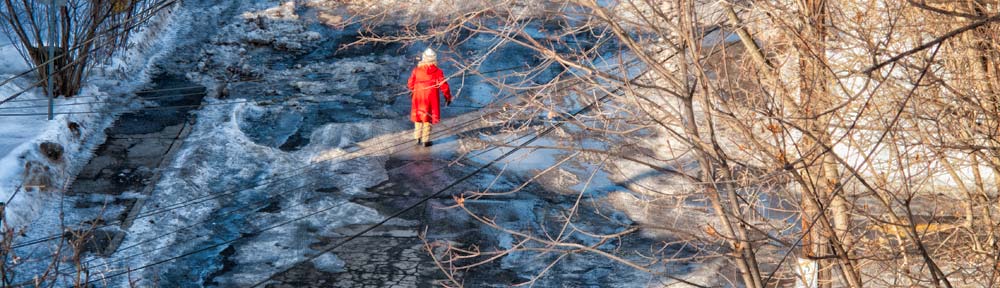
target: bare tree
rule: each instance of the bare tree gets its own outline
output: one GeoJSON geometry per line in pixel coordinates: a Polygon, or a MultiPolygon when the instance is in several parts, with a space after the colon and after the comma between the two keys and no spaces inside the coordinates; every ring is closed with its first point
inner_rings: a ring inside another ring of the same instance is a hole
{"type": "Polygon", "coordinates": [[[22,57],[37,67],[36,73],[41,80],[36,85],[44,83],[47,78],[49,63],[53,64],[54,91],[45,91],[55,95],[73,96],[77,94],[90,68],[111,58],[110,56],[127,48],[129,35],[138,25],[160,9],[156,9],[169,1],[133,0],[83,0],[53,1],[52,3],[62,2],[66,5],[52,7],[50,1],[5,0],[3,10],[0,15],[8,36],[13,38],[22,57]],[[56,35],[49,35],[50,22],[57,26],[52,28],[56,35]],[[55,50],[54,57],[49,56],[50,48],[55,50]],[[52,14],[56,15],[56,19],[50,19],[52,14]]]}

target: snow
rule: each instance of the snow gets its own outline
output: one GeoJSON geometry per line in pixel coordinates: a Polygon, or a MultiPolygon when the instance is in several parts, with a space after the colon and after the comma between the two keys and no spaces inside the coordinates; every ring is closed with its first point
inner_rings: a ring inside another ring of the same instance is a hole
{"type": "MultiPolygon", "coordinates": [[[[0,54],[0,70],[4,73],[19,73],[28,70],[30,66],[21,56],[17,51],[16,47],[7,40],[5,36],[4,38],[0,38],[0,54]]],[[[9,76],[2,78],[5,79],[9,78],[9,76]]]]}
{"type": "MultiPolygon", "coordinates": [[[[119,95],[139,88],[147,81],[151,63],[169,47],[170,23],[169,13],[162,13],[150,21],[151,25],[135,32],[129,41],[135,48],[111,59],[111,65],[97,67],[78,96],[67,99],[63,98],[56,99],[55,120],[49,121],[43,113],[47,113],[47,98],[38,87],[31,89],[11,102],[0,105],[0,114],[43,114],[34,116],[1,116],[7,119],[0,124],[0,153],[5,153],[0,156],[0,197],[6,201],[22,183],[25,165],[33,161],[43,166],[51,177],[52,189],[60,189],[89,159],[91,150],[104,141],[103,130],[110,125],[115,113],[88,113],[92,111],[109,111],[111,107],[121,107],[128,98],[119,95]],[[66,152],[62,161],[50,161],[40,154],[36,147],[46,141],[53,142],[63,147],[66,152]],[[68,128],[68,123],[76,123],[80,128],[80,133],[77,137],[68,128]]],[[[26,192],[8,203],[7,212],[8,222],[15,227],[29,224],[28,219],[36,219],[43,203],[52,201],[55,194],[26,192]]],[[[0,77],[6,79],[29,69],[30,65],[20,56],[14,46],[5,44],[0,49],[0,77]]],[[[0,87],[0,98],[5,98],[24,89],[37,80],[33,73],[0,87]]]]}
{"type": "MultiPolygon", "coordinates": [[[[260,109],[251,104],[242,104],[237,107],[208,106],[197,114],[199,121],[172,164],[172,171],[165,173],[147,207],[169,207],[186,199],[198,199],[203,196],[233,191],[237,192],[207,202],[191,204],[156,217],[156,221],[137,221],[122,247],[137,246],[143,256],[131,258],[138,251],[119,250],[108,262],[114,271],[129,267],[138,267],[157,260],[168,258],[180,251],[193,250],[215,241],[234,239],[252,231],[263,229],[288,221],[294,221],[294,225],[279,226],[232,244],[236,253],[228,259],[236,264],[231,272],[209,279],[225,286],[253,284],[274,272],[295,265],[299,258],[316,253],[309,245],[314,239],[302,230],[317,229],[325,234],[334,233],[334,229],[352,224],[366,224],[381,220],[380,214],[370,208],[350,202],[344,196],[356,195],[385,179],[384,163],[368,157],[355,159],[338,157],[317,162],[311,159],[324,153],[346,155],[337,148],[369,137],[380,125],[373,123],[328,124],[313,132],[311,144],[298,151],[287,152],[259,144],[245,134],[240,127],[247,110],[260,109]],[[260,207],[271,202],[279,203],[277,213],[259,213],[251,218],[236,213],[221,217],[225,207],[260,207]],[[291,173],[300,176],[253,189],[242,189],[246,184],[286,176],[291,173]],[[324,187],[334,187],[345,194],[340,196],[315,190],[324,187]],[[163,235],[163,231],[180,230],[179,234],[163,235]],[[215,223],[221,219],[229,223],[215,223]]],[[[334,255],[317,258],[317,268],[337,272],[343,264],[334,255]]],[[[183,263],[205,263],[203,257],[215,258],[209,255],[177,260],[183,263]]],[[[167,275],[184,275],[195,271],[165,268],[167,275]]],[[[189,279],[177,276],[163,279],[189,279]]],[[[149,281],[155,277],[149,276],[142,279],[149,281]]],[[[155,271],[147,270],[144,275],[155,271]]]]}
{"type": "MultiPolygon", "coordinates": [[[[103,127],[110,125],[112,117],[95,114],[85,114],[57,115],[54,120],[48,121],[46,117],[45,99],[37,88],[17,99],[33,101],[10,102],[0,108],[5,113],[15,114],[34,113],[41,114],[34,116],[7,116],[9,120],[0,125],[0,134],[6,135],[0,142],[0,147],[5,154],[0,159],[0,198],[9,199],[19,186],[24,193],[13,199],[7,206],[7,215],[9,223],[15,227],[23,226],[31,223],[28,219],[35,219],[44,203],[51,201],[54,194],[46,192],[61,189],[64,184],[89,158],[90,149],[103,140],[103,127]],[[48,179],[46,187],[41,193],[35,189],[24,189],[22,179],[27,164],[34,166],[40,174],[48,179]],[[42,142],[51,142],[60,145],[65,151],[62,158],[55,160],[48,160],[37,148],[42,142]],[[76,123],[82,128],[78,137],[68,129],[68,123],[76,123]]],[[[110,96],[93,85],[87,85],[77,98],[59,101],[61,105],[75,105],[57,107],[59,112],[73,112],[92,111],[104,108],[107,103],[89,103],[106,101],[110,96]]],[[[13,82],[0,88],[0,94],[9,95],[23,89],[21,85],[32,80],[23,80],[13,82]]]]}
{"type": "MultiPolygon", "coordinates": [[[[115,213],[116,206],[106,209],[99,206],[61,215],[63,205],[67,203],[61,190],[68,186],[79,171],[91,159],[91,151],[105,141],[104,128],[110,127],[119,109],[137,106],[130,102],[130,93],[145,85],[151,73],[151,63],[170,48],[172,28],[170,13],[162,13],[152,18],[148,27],[134,31],[130,43],[132,49],[109,59],[108,64],[95,67],[77,97],[56,99],[56,115],[52,121],[47,120],[47,98],[38,87],[31,89],[14,100],[0,106],[0,114],[40,114],[32,116],[3,116],[0,126],[0,181],[0,201],[12,200],[6,206],[6,224],[25,232],[25,236],[15,240],[15,244],[30,239],[35,239],[62,232],[62,223],[78,223],[83,220],[76,215],[95,215],[115,213]],[[40,143],[50,142],[62,147],[64,152],[60,159],[50,160],[38,150],[40,143]],[[37,176],[45,187],[41,189],[25,187],[25,175],[37,176]]],[[[0,77],[6,79],[27,70],[30,66],[5,40],[0,49],[0,77]]],[[[38,80],[34,74],[29,74],[0,87],[0,98],[6,98],[38,80]]],[[[58,248],[36,245],[19,252],[25,259],[42,258],[58,248]]],[[[23,264],[24,271],[42,271],[48,263],[30,261],[23,264]]],[[[106,199],[92,198],[90,202],[106,202],[106,199]]],[[[17,278],[30,277],[31,273],[23,273],[17,278]]]]}
{"type": "MultiPolygon", "coordinates": [[[[238,15],[207,48],[187,77],[211,87],[225,77],[237,77],[222,70],[263,78],[262,83],[231,83],[228,99],[205,99],[207,105],[196,113],[197,123],[150,196],[132,195],[146,200],[143,212],[176,207],[168,212],[138,219],[130,228],[121,248],[108,258],[87,256],[97,272],[114,273],[152,264],[205,247],[215,247],[129,275],[141,286],[248,286],[319,252],[330,240],[316,240],[315,235],[336,239],[349,227],[370,225],[386,217],[374,209],[349,200],[371,194],[365,190],[386,180],[388,150],[370,154],[355,153],[362,148],[385,148],[408,132],[396,110],[407,101],[396,101],[383,85],[405,81],[407,75],[396,68],[410,65],[407,55],[416,55],[431,42],[379,54],[372,52],[341,58],[308,50],[324,51],[339,48],[321,46],[348,32],[320,33],[301,21],[297,5],[323,5],[324,1],[251,1],[236,6],[249,11],[238,15]],[[283,59],[258,64],[250,54],[267,47],[306,59],[293,64],[283,59]],[[339,119],[321,119],[317,107],[341,109],[339,119]],[[216,105],[232,99],[258,100],[234,105],[216,105]],[[392,104],[366,107],[369,98],[392,104]],[[306,144],[289,148],[296,137],[304,138],[306,144]],[[241,88],[260,84],[259,90],[241,88]]],[[[555,223],[551,214],[570,210],[571,202],[555,202],[581,192],[588,207],[574,216],[579,229],[596,233],[617,233],[634,224],[657,225],[661,219],[676,221],[695,219],[689,227],[694,231],[712,220],[701,213],[658,208],[648,196],[633,192],[632,184],[662,188],[661,192],[680,195],[691,189],[685,181],[644,176],[654,171],[646,166],[608,163],[617,168],[603,170],[593,154],[563,163],[531,188],[538,190],[517,194],[513,198],[470,200],[467,205],[496,218],[500,226],[539,232],[555,223]],[[664,211],[672,218],[658,218],[664,211]],[[588,173],[597,170],[592,182],[588,173]]],[[[509,91],[463,71],[447,57],[481,57],[480,72],[543,64],[531,51],[480,34],[459,51],[439,51],[458,104],[473,106],[503,104],[509,91]]],[[[551,149],[523,149],[496,166],[503,171],[489,171],[470,180],[484,188],[488,182],[497,191],[513,189],[517,180],[537,173],[573,153],[551,149]]],[[[658,278],[620,265],[610,265],[598,255],[582,253],[568,256],[557,270],[587,283],[599,283],[608,277],[627,280],[622,287],[658,278]]],[[[522,250],[500,260],[502,266],[528,278],[548,265],[534,252],[522,250]]],[[[598,150],[608,147],[595,141],[564,141],[582,131],[566,126],[532,145],[558,146],[569,145],[598,150]]],[[[702,278],[708,284],[720,264],[708,264],[699,268],[681,264],[654,268],[702,278]]],[[[430,148],[428,158],[449,159],[456,148],[469,143],[451,135],[430,148]]],[[[477,4],[444,5],[448,1],[433,1],[413,11],[439,16],[469,9],[477,4]]],[[[485,246],[512,247],[514,238],[502,231],[480,226],[485,246]]],[[[318,270],[334,273],[344,271],[345,262],[334,253],[324,254],[312,262],[318,270]]],[[[502,148],[479,154],[463,164],[484,164],[512,149],[502,148]]],[[[560,100],[559,106],[577,109],[592,101],[587,94],[560,100]]],[[[587,245],[597,244],[597,238],[573,232],[563,239],[587,245]]],[[[101,122],[90,126],[92,139],[100,139],[111,118],[98,118],[101,122]]],[[[479,117],[467,109],[446,108],[444,118],[479,117]]],[[[601,69],[618,66],[616,55],[608,53],[593,64],[601,69]]],[[[30,145],[14,142],[19,155],[31,154],[32,159],[41,159],[30,145]]],[[[671,234],[645,230],[642,235],[655,240],[671,239],[671,234]]],[[[563,71],[553,64],[537,80],[546,80],[563,71]]],[[[412,1],[369,1],[373,5],[418,5],[412,1]]],[[[516,133],[503,133],[478,140],[508,140],[517,137],[516,133]]],[[[193,14],[189,10],[174,16],[177,22],[193,21],[193,14]]],[[[115,72],[131,69],[128,61],[112,61],[115,72]]],[[[128,287],[128,278],[114,278],[111,287],[128,287]]],[[[598,248],[611,252],[622,241],[606,242],[598,248]]],[[[413,231],[387,231],[394,237],[413,237],[413,231]]],[[[5,168],[1,177],[17,178],[18,171],[5,168]]],[[[111,71],[94,80],[118,81],[111,71]]],[[[653,240],[639,238],[637,246],[650,247],[653,240]]],[[[522,80],[525,76],[500,77],[507,83],[522,80]]],[[[635,75],[642,67],[631,67],[622,74],[635,75]]],[[[548,126],[536,125],[519,132],[528,133],[548,126]]],[[[18,199],[40,199],[38,195],[21,195],[18,199]]],[[[90,144],[72,148],[82,151],[94,147],[90,144]]],[[[80,151],[78,162],[86,163],[86,154],[80,151]]],[[[20,165],[24,162],[14,157],[9,165],[20,165]]],[[[514,70],[501,71],[494,75],[512,75],[514,70]]],[[[532,35],[542,37],[542,31],[533,28],[532,35]]],[[[107,95],[95,86],[94,95],[107,95]]],[[[52,135],[68,135],[64,130],[52,135]]],[[[95,196],[95,202],[108,200],[95,196]]]]}

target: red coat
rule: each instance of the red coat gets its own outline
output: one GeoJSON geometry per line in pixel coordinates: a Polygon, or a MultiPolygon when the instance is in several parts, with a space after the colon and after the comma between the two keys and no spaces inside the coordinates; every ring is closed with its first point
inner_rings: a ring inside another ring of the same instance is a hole
{"type": "Polygon", "coordinates": [[[413,71],[408,81],[408,86],[412,93],[411,121],[416,122],[429,122],[436,125],[440,120],[440,109],[439,92],[443,93],[446,101],[451,101],[452,97],[449,86],[445,79],[443,72],[434,64],[428,64],[426,65],[418,65],[413,71]]]}

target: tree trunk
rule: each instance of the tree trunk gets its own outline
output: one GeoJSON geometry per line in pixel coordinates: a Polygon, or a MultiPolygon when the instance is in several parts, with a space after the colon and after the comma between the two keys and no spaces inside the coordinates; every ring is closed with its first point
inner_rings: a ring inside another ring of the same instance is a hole
{"type": "MultiPolygon", "coordinates": [[[[799,112],[807,119],[804,127],[813,135],[817,136],[816,142],[807,138],[799,149],[800,155],[806,166],[801,170],[805,181],[801,185],[802,226],[803,232],[803,256],[807,258],[824,258],[830,254],[826,237],[829,233],[823,230],[823,226],[811,221],[818,221],[824,211],[823,203],[830,197],[829,193],[839,182],[834,173],[829,173],[831,169],[827,169],[825,153],[830,153],[819,147],[829,147],[829,139],[823,117],[818,113],[828,106],[830,96],[827,90],[827,75],[825,67],[826,9],[825,0],[803,0],[800,2],[802,17],[799,32],[801,39],[797,44],[799,67],[799,102],[802,108],[799,112]]],[[[820,287],[831,287],[831,277],[829,261],[819,259],[815,283],[820,287]]]]}

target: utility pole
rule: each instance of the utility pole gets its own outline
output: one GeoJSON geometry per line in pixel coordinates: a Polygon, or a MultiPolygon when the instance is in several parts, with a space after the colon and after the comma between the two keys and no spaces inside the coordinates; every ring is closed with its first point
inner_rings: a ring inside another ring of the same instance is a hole
{"type": "Polygon", "coordinates": [[[49,0],[50,4],[48,8],[49,12],[48,31],[49,44],[48,55],[48,66],[46,71],[47,85],[49,97],[48,114],[48,120],[54,120],[54,85],[52,77],[54,69],[55,47],[56,43],[55,39],[56,11],[58,8],[56,0],[49,0]]]}

